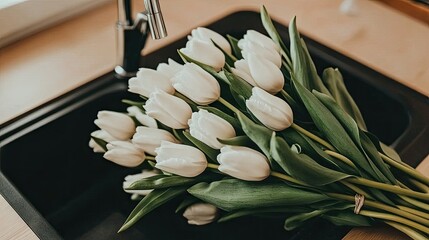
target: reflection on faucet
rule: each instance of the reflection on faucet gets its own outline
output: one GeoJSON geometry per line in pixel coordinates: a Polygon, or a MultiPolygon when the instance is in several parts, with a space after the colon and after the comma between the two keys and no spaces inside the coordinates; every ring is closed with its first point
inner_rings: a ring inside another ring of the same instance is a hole
{"type": "Polygon", "coordinates": [[[146,11],[137,14],[135,21],[131,18],[131,0],[118,0],[118,20],[116,25],[117,37],[117,65],[114,70],[119,77],[126,78],[131,77],[135,75],[139,67],[140,59],[140,53],[144,46],[146,41],[149,27],[153,39],[160,39],[166,37],[167,33],[160,7],[158,0],[144,0],[146,11]]]}

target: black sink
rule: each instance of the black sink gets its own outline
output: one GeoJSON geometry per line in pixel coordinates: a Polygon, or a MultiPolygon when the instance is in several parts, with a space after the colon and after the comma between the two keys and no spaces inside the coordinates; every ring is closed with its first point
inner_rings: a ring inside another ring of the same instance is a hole
{"type": "MultiPolygon", "coordinates": [[[[348,228],[337,228],[325,222],[311,222],[308,227],[311,231],[284,232],[282,220],[251,217],[222,224],[213,224],[202,227],[188,226],[184,218],[174,213],[175,203],[167,204],[148,216],[135,227],[125,233],[117,234],[116,232],[136,203],[129,200],[129,195],[122,192],[122,179],[128,174],[138,173],[137,169],[123,168],[103,159],[101,155],[94,154],[88,146],[89,134],[97,128],[93,123],[98,111],[103,109],[125,111],[126,106],[120,102],[122,98],[136,98],[127,92],[127,81],[115,78],[114,73],[111,72],[91,82],[30,112],[8,122],[0,126],[0,192],[11,205],[41,239],[253,239],[310,239],[324,236],[328,239],[340,239],[348,228]],[[320,234],[320,229],[324,229],[324,235],[320,234]]],[[[415,167],[429,152],[427,145],[429,141],[429,102],[428,98],[310,39],[305,39],[319,71],[329,66],[338,67],[342,72],[349,90],[361,109],[370,131],[376,134],[384,142],[393,146],[405,161],[415,167]]],[[[248,28],[263,31],[258,12],[237,12],[207,26],[220,33],[241,37],[248,28]]],[[[141,65],[154,68],[169,57],[179,61],[176,50],[184,46],[186,41],[185,37],[145,57],[141,65]]],[[[287,28],[277,24],[280,34],[287,40],[287,28]]]]}

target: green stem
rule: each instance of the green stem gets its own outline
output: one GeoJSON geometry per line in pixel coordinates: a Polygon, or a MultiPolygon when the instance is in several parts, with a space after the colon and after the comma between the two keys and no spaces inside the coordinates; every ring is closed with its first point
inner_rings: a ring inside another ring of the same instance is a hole
{"type": "Polygon", "coordinates": [[[214,169],[214,170],[218,170],[219,165],[211,163],[208,163],[207,166],[207,168],[214,169]]]}
{"type": "Polygon", "coordinates": [[[385,221],[385,223],[402,232],[411,238],[415,240],[427,240],[427,237],[421,234],[413,229],[409,227],[395,222],[389,221],[385,221]]]}
{"type": "Polygon", "coordinates": [[[335,148],[329,143],[321,138],[306,130],[298,125],[294,123],[290,126],[293,128],[299,132],[300,132],[310,138],[314,140],[327,148],[332,151],[335,151],[335,148]]]}
{"type": "Polygon", "coordinates": [[[400,163],[394,160],[382,153],[379,153],[379,154],[384,161],[390,165],[402,171],[412,177],[429,186],[429,178],[428,178],[413,168],[409,166],[404,164],[405,163],[400,163]]]}
{"type": "Polygon", "coordinates": [[[236,113],[240,113],[240,110],[238,109],[227,101],[221,97],[219,97],[218,101],[233,112],[236,113]]]}
{"type": "Polygon", "coordinates": [[[349,159],[343,155],[340,154],[336,152],[329,150],[324,150],[325,153],[343,162],[354,169],[357,170],[357,168],[355,164],[349,159]]]}
{"type": "Polygon", "coordinates": [[[292,178],[292,177],[278,172],[272,171],[270,175],[274,177],[276,177],[280,179],[300,185],[308,187],[313,187],[299,180],[292,178]]]}
{"type": "Polygon", "coordinates": [[[341,183],[349,188],[355,192],[361,195],[365,196],[365,198],[367,198],[372,199],[372,198],[367,192],[360,188],[350,183],[344,182],[346,181],[341,181],[341,183]]]}
{"type": "Polygon", "coordinates": [[[150,156],[146,155],[145,158],[145,160],[151,161],[155,161],[155,157],[154,156],[150,156]]]}
{"type": "Polygon", "coordinates": [[[429,214],[415,209],[413,208],[408,207],[399,205],[397,205],[398,208],[402,210],[416,215],[429,220],[429,214]]]}
{"type": "Polygon", "coordinates": [[[428,211],[429,211],[429,204],[424,203],[408,197],[406,196],[398,196],[402,199],[410,204],[425,210],[428,211]]]}
{"type": "Polygon", "coordinates": [[[423,232],[427,234],[429,234],[429,228],[426,227],[420,224],[401,217],[400,216],[384,213],[366,210],[361,210],[359,214],[364,216],[381,219],[384,220],[392,221],[406,225],[414,228],[423,232]]]}
{"type": "Polygon", "coordinates": [[[423,192],[429,193],[429,186],[426,185],[422,183],[415,179],[410,178],[409,181],[417,188],[423,192]]]}
{"type": "MultiPolygon", "coordinates": [[[[396,215],[399,216],[405,217],[416,222],[421,223],[427,226],[429,226],[429,220],[424,218],[402,210],[391,206],[379,203],[375,201],[369,200],[365,200],[364,205],[364,207],[371,207],[376,209],[385,211],[396,215]]],[[[342,194],[334,193],[326,193],[327,196],[334,198],[351,202],[355,202],[354,196],[350,196],[342,194]]]]}
{"type": "Polygon", "coordinates": [[[363,178],[355,177],[357,178],[351,178],[344,180],[353,183],[369,187],[371,187],[390,192],[397,194],[408,196],[415,198],[420,199],[427,201],[429,201],[429,194],[426,193],[416,192],[412,190],[400,188],[399,186],[395,186],[383,183],[377,182],[363,178]]]}

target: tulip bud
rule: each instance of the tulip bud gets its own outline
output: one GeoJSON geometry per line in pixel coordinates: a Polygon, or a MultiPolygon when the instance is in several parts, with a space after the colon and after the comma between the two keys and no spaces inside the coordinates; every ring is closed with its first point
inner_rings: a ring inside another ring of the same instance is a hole
{"type": "Polygon", "coordinates": [[[202,173],[206,169],[207,165],[207,160],[203,152],[197,148],[191,146],[162,141],[160,147],[154,151],[158,154],[155,158],[157,163],[156,163],[155,167],[161,170],[178,175],[185,177],[194,177],[202,173]]]}
{"type": "Polygon", "coordinates": [[[188,104],[183,100],[177,97],[168,94],[162,91],[157,91],[152,93],[144,106],[147,115],[159,121],[169,127],[176,129],[183,129],[188,128],[188,119],[190,119],[192,114],[192,110],[188,104]]]}
{"type": "Polygon", "coordinates": [[[231,68],[233,74],[234,74],[240,77],[247,82],[253,86],[257,86],[257,84],[251,75],[248,63],[245,59],[239,59],[241,60],[237,60],[234,64],[235,68],[231,68]]]}
{"type": "Polygon", "coordinates": [[[252,95],[246,102],[246,106],[257,119],[263,124],[267,127],[271,129],[276,131],[280,131],[290,127],[293,122],[293,114],[292,110],[288,104],[283,100],[266,92],[258,87],[254,87],[252,90],[252,95]]]}
{"type": "Polygon", "coordinates": [[[171,80],[175,89],[196,103],[200,105],[206,105],[211,103],[217,100],[220,96],[220,86],[216,79],[211,75],[195,64],[193,63],[186,63],[183,67],[171,80]]]}
{"type": "Polygon", "coordinates": [[[128,193],[142,195],[146,195],[150,193],[154,189],[144,190],[127,190],[134,182],[147,178],[158,175],[159,173],[159,171],[155,170],[148,170],[144,169],[142,172],[142,173],[131,175],[129,175],[125,177],[125,181],[123,183],[123,187],[124,191],[128,193]]]}
{"type": "Polygon", "coordinates": [[[174,88],[173,88],[169,79],[167,76],[155,70],[147,68],[140,68],[138,72],[136,77],[129,79],[128,86],[129,87],[128,91],[142,95],[148,97],[153,92],[157,90],[161,90],[167,93],[172,94],[174,93],[174,88]]]}
{"type": "Polygon", "coordinates": [[[241,50],[242,48],[242,54],[244,59],[248,59],[248,55],[251,54],[258,56],[258,58],[263,58],[272,62],[279,68],[281,67],[282,61],[281,62],[280,48],[268,37],[256,31],[252,30],[248,30],[246,34],[243,37],[243,39],[239,40],[238,45],[241,50]]]}
{"type": "Polygon", "coordinates": [[[140,122],[143,125],[152,128],[157,128],[157,125],[156,120],[143,113],[141,109],[136,106],[132,106],[127,108],[127,113],[128,111],[129,115],[135,117],[139,123],[140,122]]]}
{"type": "Polygon", "coordinates": [[[104,154],[104,158],[113,162],[119,165],[127,167],[135,167],[141,164],[145,160],[145,156],[144,151],[139,148],[133,144],[127,141],[112,141],[106,145],[108,151],[104,154]]]}
{"type": "Polygon", "coordinates": [[[280,69],[271,62],[265,59],[252,54],[250,54],[247,60],[250,73],[252,77],[256,82],[257,86],[265,90],[270,93],[274,94],[282,90],[284,85],[284,77],[280,69]]]}
{"type": "MultiPolygon", "coordinates": [[[[109,142],[117,140],[105,131],[103,130],[97,130],[91,133],[92,138],[93,137],[101,139],[107,142],[109,142]]],[[[89,146],[93,149],[94,152],[103,153],[106,151],[91,138],[89,142],[89,146]]]]}
{"type": "Polygon", "coordinates": [[[136,132],[133,137],[131,142],[140,148],[145,152],[154,156],[156,155],[155,149],[159,147],[161,143],[161,141],[178,142],[173,135],[169,132],[161,129],[157,129],[145,127],[144,126],[140,126],[136,128],[136,132]]]}
{"type": "Polygon", "coordinates": [[[214,114],[210,113],[206,110],[201,109],[197,112],[192,113],[192,118],[188,122],[190,130],[190,134],[197,139],[201,141],[211,147],[215,149],[219,149],[224,145],[220,143],[217,139],[226,139],[231,138],[236,136],[235,130],[230,123],[218,116],[214,114]]]}
{"type": "Polygon", "coordinates": [[[97,118],[94,122],[99,128],[105,131],[110,134],[113,138],[120,140],[128,140],[134,134],[135,130],[135,124],[133,120],[127,115],[122,113],[110,111],[98,111],[97,118]]]}
{"type": "Polygon", "coordinates": [[[233,177],[243,180],[252,181],[260,181],[266,178],[270,175],[270,167],[268,163],[268,159],[264,155],[257,151],[253,149],[247,147],[237,146],[225,146],[221,148],[221,153],[217,156],[217,160],[220,164],[218,170],[233,177]]]}
{"type": "Polygon", "coordinates": [[[203,42],[212,43],[212,40],[221,48],[226,52],[230,54],[231,54],[231,47],[229,43],[223,36],[216,32],[210,29],[202,27],[198,27],[198,28],[192,30],[191,35],[193,36],[188,36],[188,40],[197,39],[203,41],[203,42]]]}
{"type": "Polygon", "coordinates": [[[169,79],[170,79],[179,71],[180,71],[183,66],[172,59],[169,58],[168,60],[168,64],[166,63],[161,63],[158,65],[156,70],[160,73],[164,74],[169,79]]]}
{"type": "Polygon", "coordinates": [[[190,206],[184,211],[183,215],[187,220],[188,218],[188,224],[195,225],[204,225],[212,222],[217,218],[219,209],[213,205],[208,203],[195,203],[190,206]]]}
{"type": "Polygon", "coordinates": [[[180,49],[180,51],[189,57],[197,61],[210,66],[214,68],[216,71],[220,71],[225,64],[225,57],[221,50],[217,48],[213,43],[207,43],[197,39],[193,39],[188,41],[185,48],[180,49]]]}

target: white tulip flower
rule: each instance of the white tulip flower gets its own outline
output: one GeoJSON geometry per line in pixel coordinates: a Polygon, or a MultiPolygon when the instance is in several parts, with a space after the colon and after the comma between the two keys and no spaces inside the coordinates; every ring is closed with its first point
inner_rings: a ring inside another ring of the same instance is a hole
{"type": "Polygon", "coordinates": [[[282,62],[281,58],[280,49],[272,40],[272,39],[256,31],[252,30],[248,30],[246,34],[243,37],[243,39],[239,39],[238,46],[242,50],[242,54],[244,59],[248,59],[248,54],[253,54],[259,57],[259,58],[263,58],[272,62],[280,69],[282,62]]]}
{"type": "Polygon", "coordinates": [[[143,125],[152,128],[158,128],[156,121],[156,120],[149,116],[143,113],[141,109],[136,106],[131,106],[127,108],[127,113],[128,111],[129,115],[135,117],[139,123],[140,122],[143,125]]]}
{"type": "Polygon", "coordinates": [[[241,180],[252,181],[262,181],[270,175],[270,167],[268,163],[268,159],[261,153],[253,149],[247,147],[237,146],[225,146],[221,148],[221,153],[217,156],[217,160],[220,164],[218,170],[226,174],[241,180]]]}
{"type": "Polygon", "coordinates": [[[159,147],[161,143],[161,141],[178,142],[173,135],[169,132],[165,130],[152,128],[141,126],[140,126],[136,128],[136,132],[133,137],[131,142],[140,148],[145,152],[154,156],[156,155],[155,149],[159,147]]]}
{"type": "Polygon", "coordinates": [[[128,86],[129,87],[128,91],[130,92],[139,94],[148,97],[153,92],[157,90],[161,90],[167,93],[172,94],[174,93],[174,89],[168,77],[165,75],[155,70],[147,68],[140,68],[138,72],[136,77],[129,79],[128,86]]]}
{"type": "Polygon", "coordinates": [[[257,119],[263,124],[267,127],[275,131],[280,131],[290,127],[293,122],[293,113],[291,108],[288,103],[280,98],[276,97],[257,87],[253,87],[252,90],[252,95],[246,102],[246,106],[257,119]]]}
{"type": "Polygon", "coordinates": [[[214,114],[210,113],[206,110],[201,109],[197,112],[192,113],[192,118],[188,122],[190,130],[190,134],[197,139],[211,147],[215,149],[219,149],[224,146],[216,139],[226,139],[231,138],[236,136],[236,132],[230,123],[218,116],[214,114]]]}
{"type": "MultiPolygon", "coordinates": [[[[92,131],[91,136],[102,140],[108,142],[114,141],[118,139],[116,139],[105,131],[103,130],[97,130],[93,132],[92,131]]],[[[94,152],[100,153],[104,153],[106,151],[91,138],[89,142],[89,146],[93,149],[94,152]]]]}
{"type": "Polygon", "coordinates": [[[158,65],[156,70],[160,73],[164,74],[169,79],[170,79],[179,71],[180,71],[183,66],[172,59],[170,57],[168,60],[168,63],[161,63],[158,65]]]}
{"type": "Polygon", "coordinates": [[[280,69],[271,62],[263,58],[261,58],[253,54],[249,54],[247,61],[250,72],[250,74],[256,83],[258,87],[259,87],[270,93],[274,94],[279,92],[283,89],[284,83],[284,77],[280,69]]]}
{"type": "Polygon", "coordinates": [[[240,77],[247,82],[253,86],[257,86],[257,84],[251,75],[251,74],[248,63],[245,59],[240,59],[235,62],[234,65],[235,68],[231,68],[233,74],[234,74],[240,77]]]}
{"type": "Polygon", "coordinates": [[[212,222],[217,218],[219,210],[217,207],[211,204],[207,203],[196,203],[186,207],[188,208],[184,211],[183,216],[188,220],[188,224],[195,225],[205,225],[212,222]]]}
{"type": "Polygon", "coordinates": [[[180,51],[189,57],[197,61],[213,67],[216,71],[220,71],[225,64],[225,57],[222,51],[215,46],[214,44],[205,42],[197,39],[193,39],[188,41],[185,48],[180,49],[180,51]]]}
{"type": "Polygon", "coordinates": [[[105,131],[109,134],[116,139],[121,140],[127,140],[131,138],[135,131],[135,124],[133,120],[127,115],[122,113],[111,111],[99,111],[97,115],[97,119],[93,121],[99,128],[105,131]]]}
{"type": "Polygon", "coordinates": [[[144,169],[142,172],[142,173],[131,175],[126,176],[124,181],[123,183],[123,187],[124,191],[128,193],[142,195],[146,195],[150,193],[154,189],[140,190],[130,190],[126,189],[129,188],[134,182],[147,178],[161,174],[160,173],[160,172],[156,170],[150,170],[144,169]]]}
{"type": "Polygon", "coordinates": [[[189,40],[196,39],[209,43],[212,43],[212,40],[223,50],[228,53],[231,54],[231,47],[228,41],[228,40],[218,33],[210,29],[202,27],[196,27],[198,28],[192,30],[191,32],[191,36],[187,36],[189,40]]]}
{"type": "Polygon", "coordinates": [[[190,106],[183,100],[177,97],[168,94],[162,91],[157,91],[152,93],[144,106],[147,115],[159,121],[169,127],[176,129],[183,129],[188,128],[188,119],[190,119],[192,114],[192,110],[190,106]]]}
{"type": "Polygon", "coordinates": [[[203,152],[197,148],[191,146],[162,141],[160,147],[155,150],[157,156],[155,157],[156,163],[155,167],[163,171],[178,175],[185,177],[194,177],[199,175],[206,169],[207,165],[207,160],[203,152]]]}
{"type": "Polygon", "coordinates": [[[130,142],[128,141],[112,141],[106,145],[108,151],[104,154],[104,158],[113,162],[119,165],[127,167],[135,167],[141,164],[145,159],[145,152],[130,142]]]}
{"type": "Polygon", "coordinates": [[[183,67],[171,80],[175,89],[196,103],[200,105],[207,105],[217,100],[220,96],[220,86],[216,79],[212,75],[205,71],[200,67],[193,63],[186,63],[183,67]]]}

